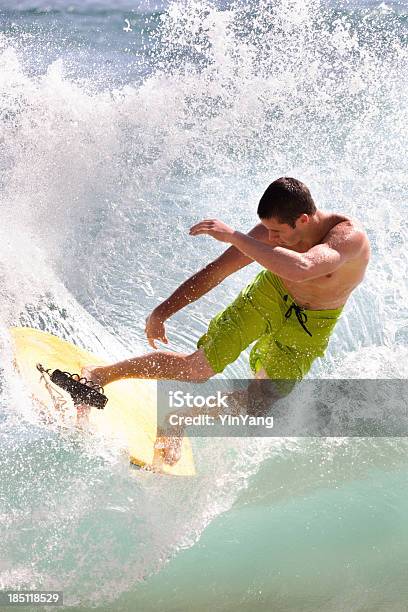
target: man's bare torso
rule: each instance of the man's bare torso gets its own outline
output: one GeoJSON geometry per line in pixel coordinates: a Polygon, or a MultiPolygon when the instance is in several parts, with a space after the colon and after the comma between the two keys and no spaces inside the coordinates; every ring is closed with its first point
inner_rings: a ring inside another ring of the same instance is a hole
{"type": "MultiPolygon", "coordinates": [[[[370,256],[370,245],[366,235],[361,249],[356,258],[346,262],[333,272],[311,280],[300,282],[294,282],[282,278],[283,283],[298,304],[308,309],[317,310],[334,309],[344,305],[352,291],[363,279],[370,256]]],[[[358,222],[344,215],[332,214],[327,217],[322,224],[322,237],[313,244],[300,244],[293,247],[285,247],[300,252],[305,252],[317,244],[322,244],[329,241],[329,236],[333,236],[333,232],[348,232],[362,229],[358,222]]]]}

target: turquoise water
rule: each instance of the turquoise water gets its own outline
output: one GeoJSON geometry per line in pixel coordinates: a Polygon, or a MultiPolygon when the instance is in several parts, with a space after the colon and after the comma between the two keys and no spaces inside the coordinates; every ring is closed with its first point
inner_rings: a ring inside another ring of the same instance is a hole
{"type": "MultiPolygon", "coordinates": [[[[408,593],[406,582],[407,559],[400,542],[408,536],[406,523],[407,499],[402,500],[395,490],[406,486],[406,470],[392,472],[375,471],[368,477],[331,490],[324,488],[307,495],[301,493],[291,500],[271,499],[269,503],[240,506],[239,501],[231,511],[218,517],[205,532],[197,545],[182,553],[169,565],[140,589],[136,601],[144,610],[156,609],[158,596],[164,609],[187,610],[186,600],[195,602],[195,609],[230,609],[232,600],[242,610],[273,610],[403,609],[408,593]],[[379,498],[387,498],[387,503],[379,503],[379,498]],[[395,570],[390,578],[390,564],[395,570]]],[[[129,598],[124,598],[123,610],[130,604],[129,598]]],[[[262,486],[271,486],[266,480],[262,486]]]]}
{"type": "MultiPolygon", "coordinates": [[[[287,173],[307,182],[320,208],[357,216],[365,225],[374,253],[364,283],[354,292],[334,333],[325,360],[314,363],[311,378],[407,378],[407,224],[406,179],[407,93],[406,3],[297,1],[130,3],[9,1],[0,0],[0,271],[2,362],[0,409],[0,586],[10,588],[61,589],[72,610],[149,610],[398,611],[407,610],[407,477],[406,438],[332,439],[193,439],[198,477],[174,480],[132,470],[119,450],[102,441],[42,427],[20,382],[13,376],[7,326],[21,323],[47,330],[112,359],[149,350],[143,333],[145,316],[182,281],[221,252],[220,244],[202,237],[189,239],[188,228],[203,217],[217,217],[244,231],[256,224],[255,207],[267,183],[287,173]]],[[[211,318],[259,269],[254,265],[239,272],[198,302],[175,315],[166,325],[171,349],[190,352],[211,318]]],[[[248,376],[247,352],[224,372],[229,379],[248,376]]]]}

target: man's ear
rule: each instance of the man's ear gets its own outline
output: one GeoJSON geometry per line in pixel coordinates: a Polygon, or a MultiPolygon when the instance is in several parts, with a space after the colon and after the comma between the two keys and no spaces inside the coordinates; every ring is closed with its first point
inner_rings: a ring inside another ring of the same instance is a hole
{"type": "Polygon", "coordinates": [[[302,213],[298,218],[296,221],[296,224],[301,224],[308,223],[310,220],[310,216],[305,213],[302,213]]]}

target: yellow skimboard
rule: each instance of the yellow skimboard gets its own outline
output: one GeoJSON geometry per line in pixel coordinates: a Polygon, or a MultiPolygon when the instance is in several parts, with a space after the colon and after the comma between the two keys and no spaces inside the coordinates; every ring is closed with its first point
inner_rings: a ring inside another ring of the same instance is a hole
{"type": "MultiPolygon", "coordinates": [[[[190,476],[195,474],[195,470],[190,441],[185,437],[183,441],[180,461],[173,465],[164,464],[161,450],[153,448],[156,438],[157,416],[156,400],[157,396],[157,385],[155,381],[129,379],[113,382],[103,390],[109,401],[102,410],[91,406],[89,416],[89,430],[101,435],[106,439],[117,440],[127,451],[132,464],[159,472],[173,475],[190,476]]],[[[35,401],[40,405],[42,414],[66,426],[75,426],[77,419],[77,412],[70,394],[51,382],[47,374],[42,374],[36,367],[39,362],[45,369],[58,370],[79,374],[84,365],[105,365],[107,362],[87,351],[46,332],[26,327],[12,327],[10,331],[14,344],[14,356],[15,366],[35,401]]]]}

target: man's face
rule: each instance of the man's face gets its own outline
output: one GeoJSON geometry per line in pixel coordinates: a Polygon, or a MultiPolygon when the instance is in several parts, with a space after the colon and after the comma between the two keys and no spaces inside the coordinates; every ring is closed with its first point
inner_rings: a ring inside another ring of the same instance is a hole
{"type": "Polygon", "coordinates": [[[303,233],[303,229],[308,221],[308,215],[301,215],[296,221],[295,228],[285,223],[280,223],[278,219],[274,218],[268,219],[261,219],[261,223],[268,229],[269,235],[269,240],[275,242],[283,246],[292,246],[298,243],[302,239],[303,233]]]}

